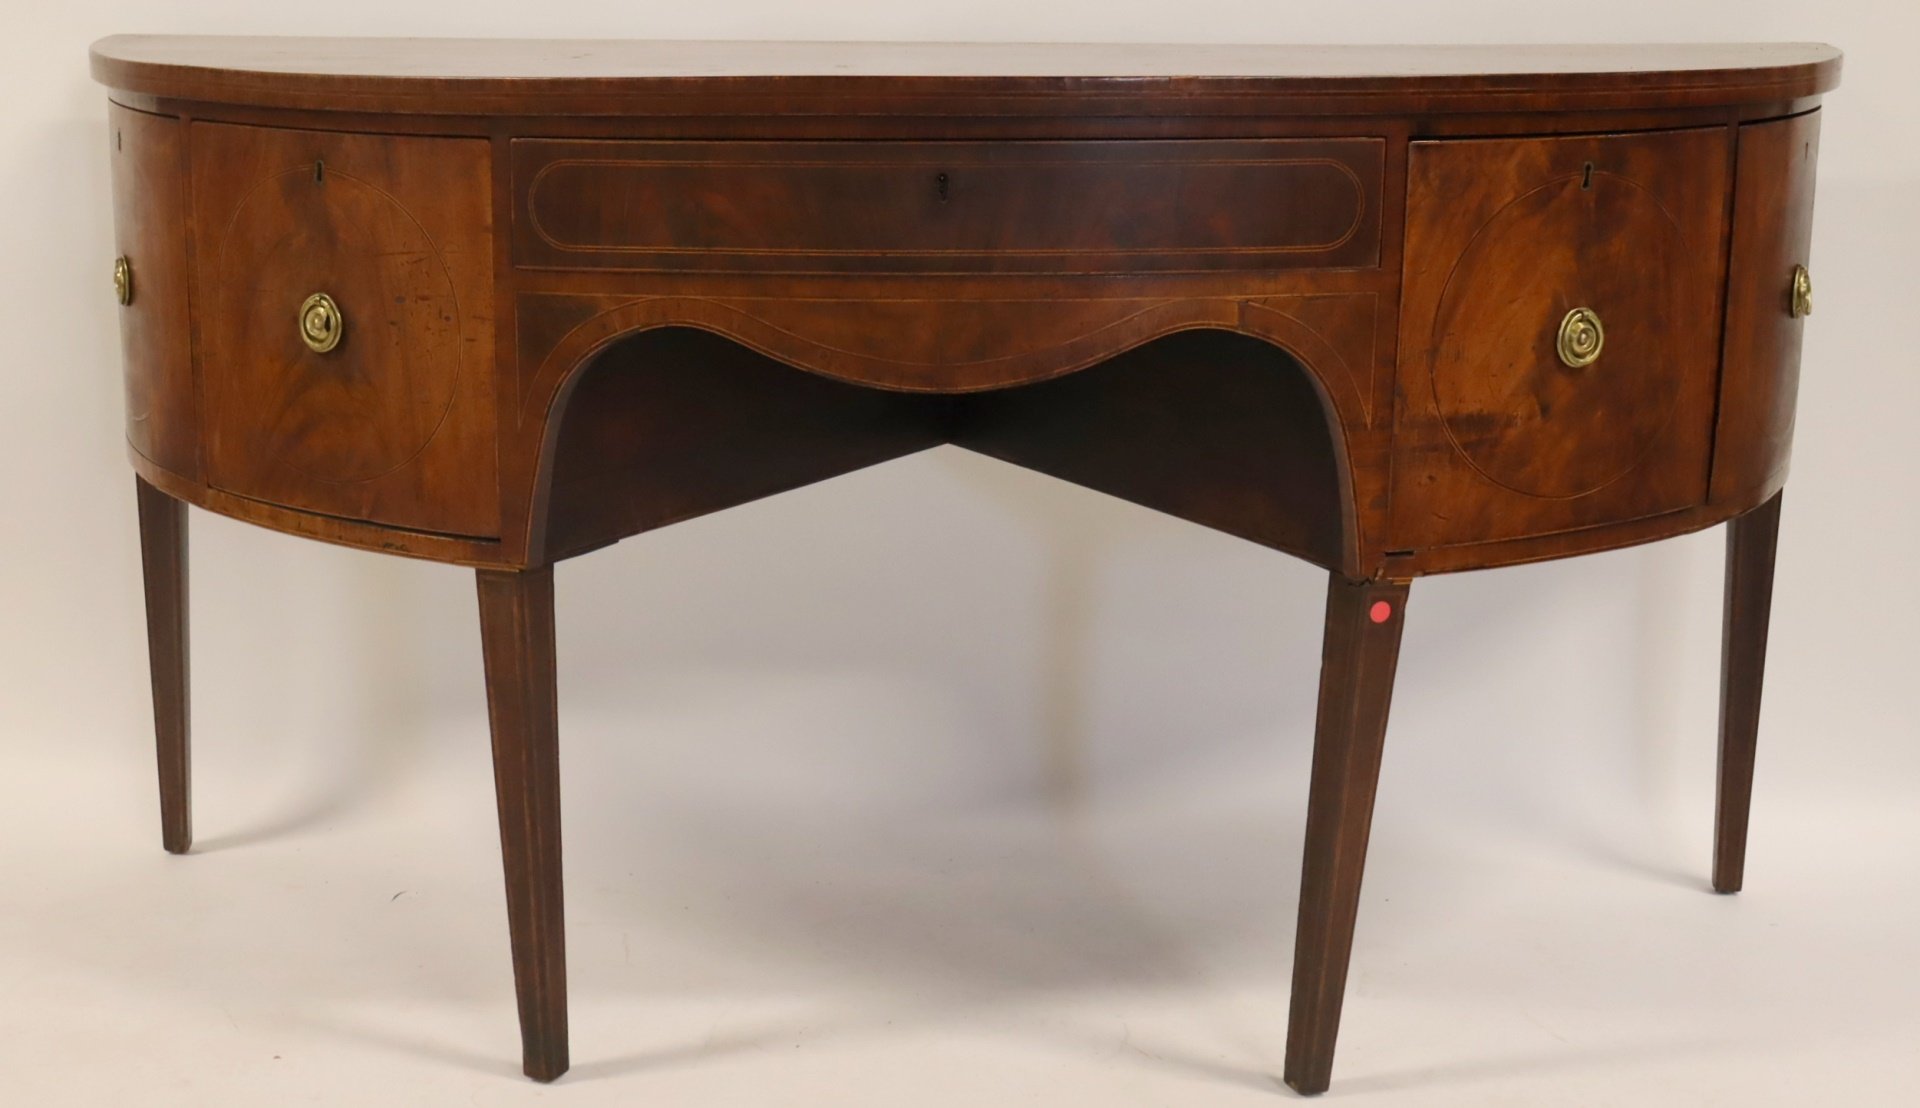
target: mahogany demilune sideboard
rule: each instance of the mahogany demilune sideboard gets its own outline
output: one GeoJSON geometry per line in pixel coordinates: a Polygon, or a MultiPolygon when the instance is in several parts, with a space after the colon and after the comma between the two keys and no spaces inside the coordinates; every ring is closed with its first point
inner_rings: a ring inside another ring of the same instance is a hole
{"type": "Polygon", "coordinates": [[[552,565],[622,538],[948,442],[1303,557],[1330,573],[1284,1079],[1303,1094],[1328,1088],[1408,586],[1414,577],[1620,548],[1728,522],[1714,889],[1740,888],[1777,531],[1811,283],[1807,267],[1821,95],[1837,84],[1841,56],[1826,45],[1479,48],[1187,47],[452,41],[110,37],[91,50],[108,107],[129,452],[136,474],[166,849],[189,849],[186,505],[301,536],[475,568],[525,1073],[549,1081],[567,1069],[552,565]]]}

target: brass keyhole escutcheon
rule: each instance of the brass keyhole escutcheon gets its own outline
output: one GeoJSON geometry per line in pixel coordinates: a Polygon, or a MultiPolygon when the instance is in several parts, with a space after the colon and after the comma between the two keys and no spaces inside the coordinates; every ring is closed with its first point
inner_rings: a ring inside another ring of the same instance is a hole
{"type": "Polygon", "coordinates": [[[1812,284],[1809,271],[1804,265],[1795,265],[1792,276],[1789,310],[1791,318],[1801,318],[1810,315],[1813,309],[1812,298],[1812,284]]]}
{"type": "Polygon", "coordinates": [[[301,338],[307,347],[317,353],[327,353],[338,345],[344,333],[344,319],[335,301],[325,293],[315,293],[307,298],[300,308],[299,327],[301,338]]]}
{"type": "Polygon", "coordinates": [[[1582,368],[1591,364],[1600,356],[1604,345],[1604,328],[1598,315],[1591,308],[1579,307],[1567,313],[1560,326],[1556,345],[1559,358],[1570,368],[1582,368]]]}
{"type": "Polygon", "coordinates": [[[125,255],[115,258],[113,270],[113,280],[117,303],[123,306],[131,304],[133,296],[133,276],[130,261],[125,255]]]}

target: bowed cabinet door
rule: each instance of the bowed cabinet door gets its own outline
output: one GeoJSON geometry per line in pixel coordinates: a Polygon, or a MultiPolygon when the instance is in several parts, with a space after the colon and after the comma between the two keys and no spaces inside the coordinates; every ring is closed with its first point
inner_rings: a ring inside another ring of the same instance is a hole
{"type": "Polygon", "coordinates": [[[1808,267],[1819,136],[1819,112],[1740,127],[1722,392],[1712,484],[1714,502],[1749,509],[1778,492],[1785,480],[1793,428],[1806,312],[1811,306],[1810,286],[1795,299],[1796,275],[1808,267]]]}
{"type": "Polygon", "coordinates": [[[1702,504],[1706,499],[1718,361],[1730,152],[1727,128],[1617,135],[1415,142],[1411,151],[1391,514],[1394,547],[1412,549],[1534,536],[1652,516],[1702,504]]]}
{"type": "Polygon", "coordinates": [[[211,484],[235,494],[308,511],[432,532],[488,537],[499,534],[493,358],[490,152],[485,139],[345,134],[201,122],[192,131],[193,197],[199,246],[195,261],[200,309],[200,364],[211,484]]]}
{"type": "Polygon", "coordinates": [[[200,477],[199,428],[191,360],[185,190],[187,167],[185,125],[177,118],[147,113],[112,104],[109,108],[111,173],[115,212],[116,276],[126,403],[126,433],[130,448],[153,465],[191,479],[200,477]]]}

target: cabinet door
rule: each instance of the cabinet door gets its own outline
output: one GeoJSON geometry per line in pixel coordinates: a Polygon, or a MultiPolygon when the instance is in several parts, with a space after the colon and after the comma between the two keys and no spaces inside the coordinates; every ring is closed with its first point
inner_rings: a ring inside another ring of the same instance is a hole
{"type": "Polygon", "coordinates": [[[494,410],[489,148],[485,140],[341,134],[196,122],[192,136],[194,203],[199,240],[196,262],[209,480],[236,494],[315,512],[423,530],[485,537],[499,534],[494,410]],[[326,296],[339,332],[331,348],[315,349],[302,333],[309,307],[326,296]]]}
{"type": "Polygon", "coordinates": [[[120,312],[128,444],[136,453],[159,467],[196,480],[200,475],[198,416],[192,370],[189,313],[185,181],[187,170],[185,126],[179,119],[132,110],[116,104],[110,107],[110,161],[114,203],[116,248],[125,284],[120,312]]]}
{"type": "Polygon", "coordinates": [[[1702,504],[1706,497],[1717,369],[1729,162],[1727,128],[1622,135],[1417,142],[1411,152],[1396,418],[1392,515],[1395,546],[1414,548],[1533,536],[1644,517],[1702,504]],[[1565,351],[1560,338],[1570,319],[1597,320],[1598,331],[1576,327],[1565,351]]]}
{"type": "Polygon", "coordinates": [[[1722,391],[1712,486],[1713,500],[1744,508],[1758,504],[1780,488],[1785,479],[1794,420],[1804,319],[1793,302],[1795,270],[1808,264],[1820,117],[1818,111],[1796,117],[1740,127],[1722,391]]]}

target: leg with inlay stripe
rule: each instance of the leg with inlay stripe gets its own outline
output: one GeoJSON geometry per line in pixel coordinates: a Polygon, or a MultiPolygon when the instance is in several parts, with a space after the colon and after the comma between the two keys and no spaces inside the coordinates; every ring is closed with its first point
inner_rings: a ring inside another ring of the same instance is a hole
{"type": "Polygon", "coordinates": [[[1326,609],[1321,678],[1311,778],[1284,1078],[1289,1086],[1308,1096],[1328,1089],[1358,906],[1365,858],[1408,589],[1406,582],[1349,580],[1335,573],[1330,577],[1326,609]]]}

